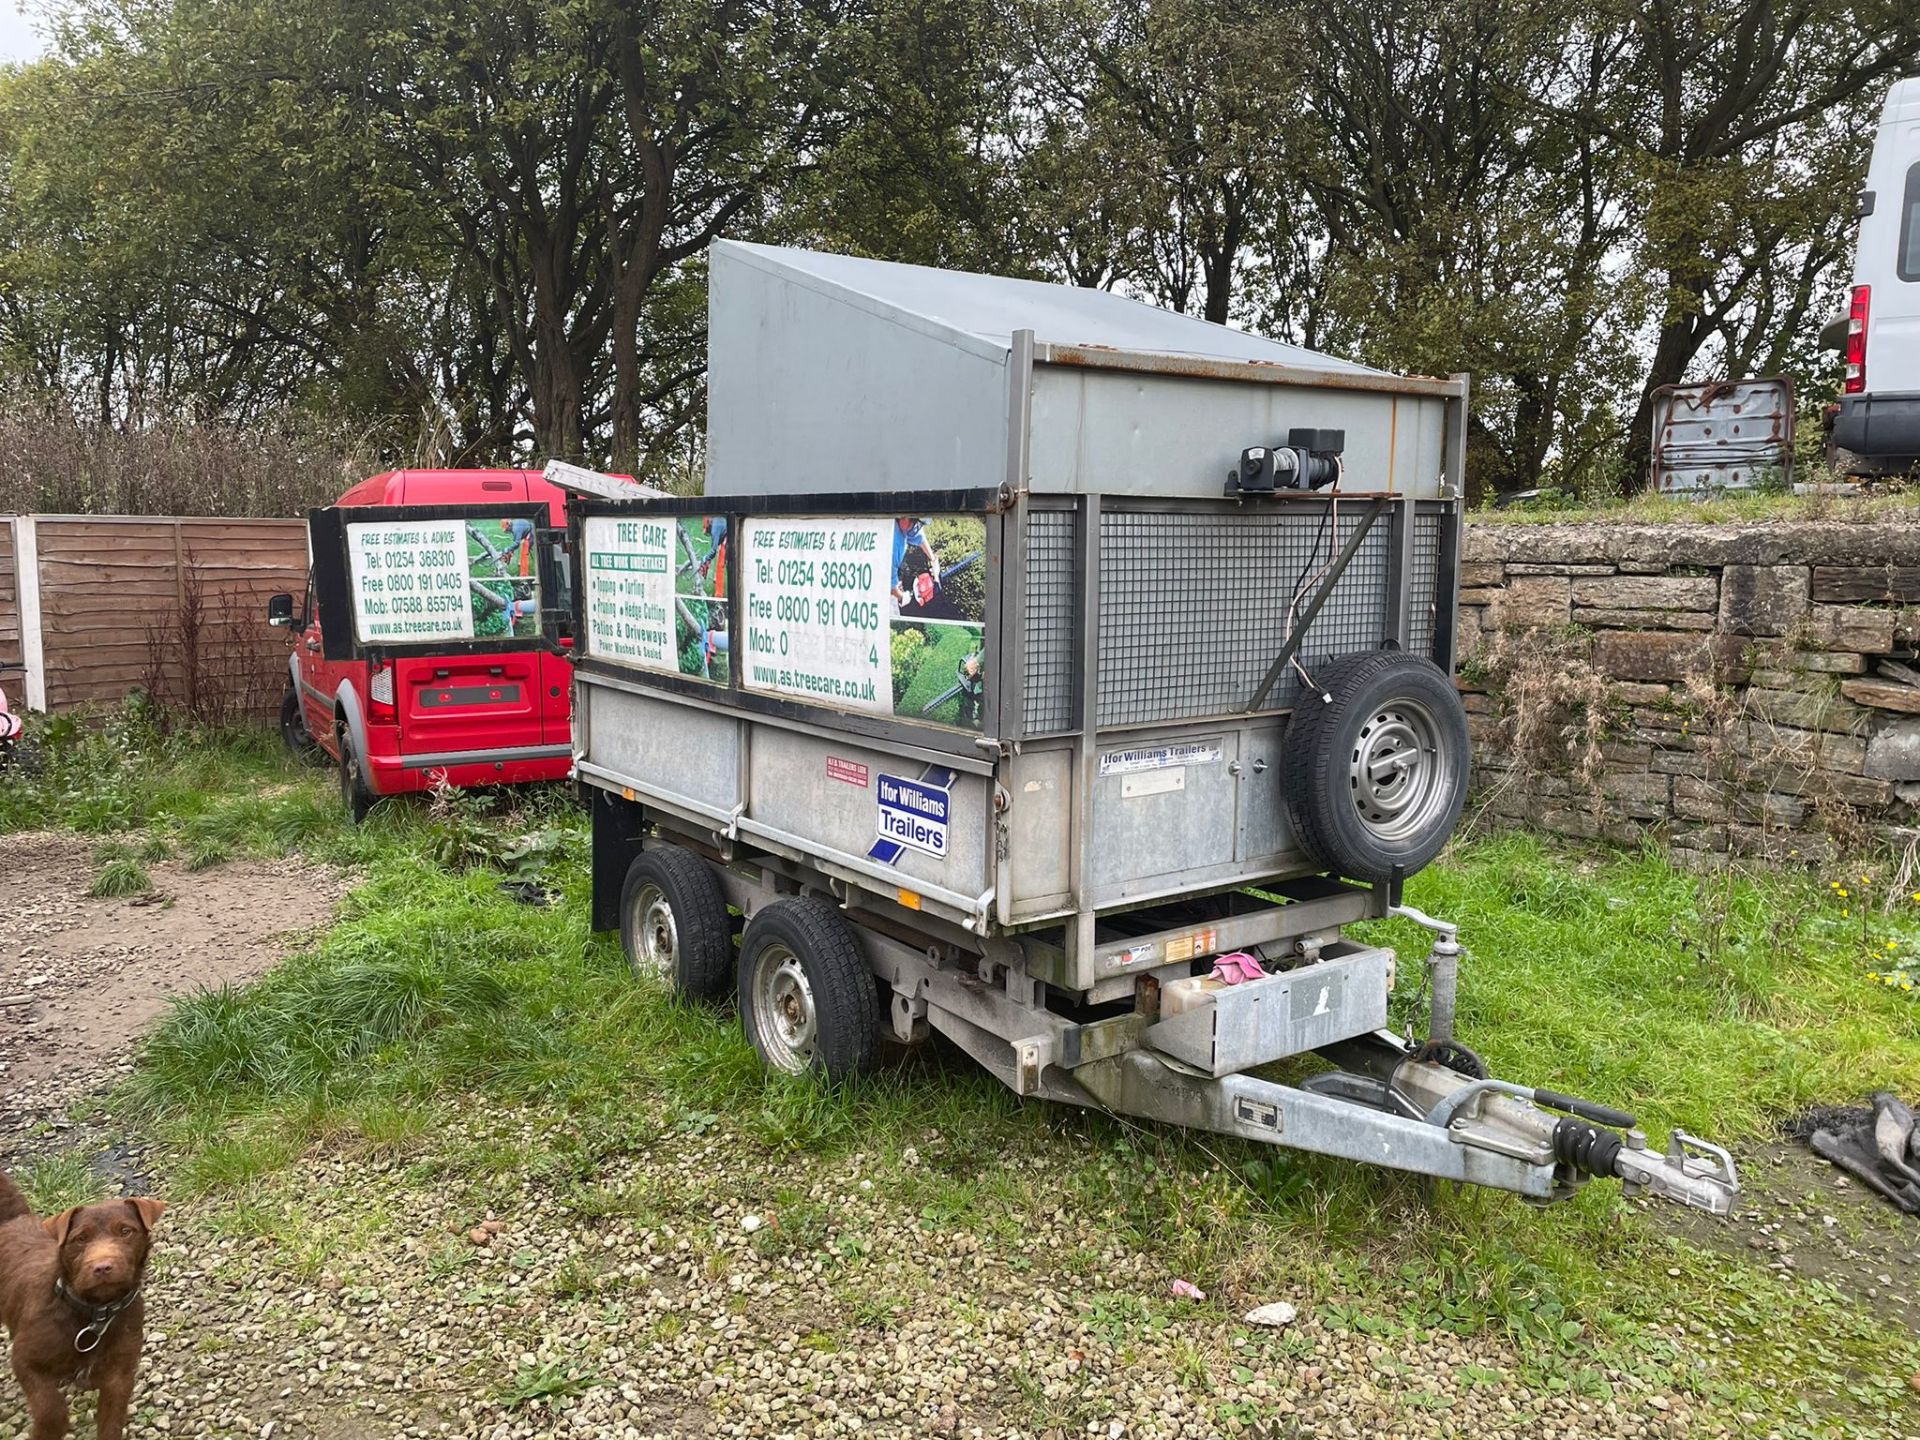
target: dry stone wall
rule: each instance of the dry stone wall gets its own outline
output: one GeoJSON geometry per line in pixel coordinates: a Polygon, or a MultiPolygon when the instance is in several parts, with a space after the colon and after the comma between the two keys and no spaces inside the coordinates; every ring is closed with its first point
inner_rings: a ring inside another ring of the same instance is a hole
{"type": "Polygon", "coordinates": [[[1908,847],[1920,832],[1920,524],[1803,523],[1743,525],[1469,524],[1461,558],[1460,683],[1473,730],[1481,814],[1562,833],[1632,842],[1652,834],[1703,865],[1730,854],[1805,861],[1883,841],[1908,847]]]}

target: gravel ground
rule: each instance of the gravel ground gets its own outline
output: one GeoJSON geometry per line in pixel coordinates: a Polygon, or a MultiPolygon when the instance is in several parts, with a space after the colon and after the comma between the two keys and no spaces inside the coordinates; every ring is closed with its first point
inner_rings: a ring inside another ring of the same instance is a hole
{"type": "Polygon", "coordinates": [[[158,1017],[170,997],[196,987],[251,979],[282,958],[289,935],[324,924],[347,885],[339,871],[293,859],[241,860],[199,873],[184,873],[175,861],[150,864],[151,895],[96,900],[85,895],[95,871],[88,840],[69,834],[40,832],[0,836],[0,873],[6,876],[5,924],[0,927],[0,1164],[43,1148],[49,1131],[66,1130],[73,1106],[127,1073],[133,1043],[158,1017]]]}
{"type": "Polygon", "coordinates": [[[1705,1249],[1720,1251],[1778,1273],[1833,1285],[1852,1304],[1894,1324],[1920,1330],[1920,1222],[1898,1211],[1794,1140],[1749,1146],[1739,1159],[1742,1194],[1731,1223],[1671,1206],[1650,1212],[1657,1226],[1705,1249]]]}
{"type": "MultiPolygon", "coordinates": [[[[1738,1416],[1710,1416],[1616,1374],[1614,1400],[1534,1393],[1516,1379],[1517,1357],[1489,1337],[1378,1338],[1330,1322],[1299,1292],[1300,1318],[1284,1329],[1250,1329],[1219,1303],[1175,1299],[1152,1257],[1122,1248],[1088,1248],[1098,1220],[1063,1206],[1011,1226],[964,1215],[944,1224],[912,1209],[915,1177],[861,1158],[764,1160],[752,1141],[720,1129],[665,1136],[579,1181],[534,1169],[481,1185],[434,1183],[435,1157],[535,1155],[548,1139],[520,1114],[474,1114],[438,1128],[428,1152],[384,1159],[331,1155],[269,1182],[238,1207],[184,1206],[169,1214],[150,1289],[150,1339],[135,1436],[471,1436],[494,1440],[539,1436],[725,1436],[1204,1437],[1210,1435],[1676,1437],[1737,1431],[1738,1416]]],[[[0,1399],[0,1438],[22,1434],[18,1412],[0,1399]]],[[[1044,1194],[1044,1174],[1014,1176],[1023,1188],[1044,1194]]]]}

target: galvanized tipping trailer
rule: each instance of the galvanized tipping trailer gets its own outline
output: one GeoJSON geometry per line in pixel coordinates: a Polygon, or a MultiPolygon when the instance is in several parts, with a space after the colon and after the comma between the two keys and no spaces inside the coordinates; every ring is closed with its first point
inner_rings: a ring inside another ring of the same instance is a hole
{"type": "Polygon", "coordinates": [[[573,507],[577,775],[593,796],[595,925],[620,928],[631,960],[695,996],[737,995],[745,1029],[769,1065],[841,1075],[867,1064],[880,1026],[904,1042],[936,1029],[1019,1092],[1555,1199],[1597,1174],[1712,1212],[1729,1210],[1737,1183],[1726,1152],[1677,1132],[1663,1155],[1615,1110],[1495,1079],[1450,1034],[1458,940],[1453,926],[1399,906],[1400,881],[1433,857],[1456,824],[1466,787],[1467,731],[1451,680],[1466,382],[1390,376],[1092,291],[724,243],[712,249],[709,470],[703,499],[583,502],[573,507]],[[1394,912],[1432,930],[1430,1035],[1418,1044],[1386,1030],[1396,955],[1342,938],[1342,925],[1394,912]],[[1292,1087],[1254,1077],[1254,1068],[1312,1051],[1334,1066],[1292,1087]]]}
{"type": "Polygon", "coordinates": [[[1556,1200],[1599,1175],[1719,1214],[1738,1189],[1727,1152],[1676,1131],[1666,1152],[1649,1149],[1629,1114],[1495,1078],[1451,1033],[1459,945],[1455,927],[1402,906],[1400,883],[1437,854],[1458,820],[1468,779],[1466,721],[1451,681],[1467,381],[1395,377],[1099,292],[723,242],[711,250],[708,484],[701,499],[618,499],[556,465],[549,476],[580,491],[569,511],[576,773],[592,803],[595,928],[619,928],[630,961],[696,998],[737,997],[744,1027],[768,1065],[841,1077],[870,1063],[881,1030],[909,1043],[937,1030],[1019,1092],[1556,1200]],[[1343,937],[1343,926],[1392,912],[1431,930],[1429,1034],[1417,1042],[1387,1029],[1396,954],[1343,937]],[[1292,1085],[1255,1076],[1258,1066],[1312,1054],[1331,1064],[1292,1085]]]}

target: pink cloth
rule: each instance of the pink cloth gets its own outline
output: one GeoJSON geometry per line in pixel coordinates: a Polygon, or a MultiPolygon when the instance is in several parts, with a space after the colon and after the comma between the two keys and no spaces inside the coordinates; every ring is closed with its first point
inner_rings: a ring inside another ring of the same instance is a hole
{"type": "Polygon", "coordinates": [[[1218,957],[1210,978],[1232,986],[1246,981],[1264,978],[1266,973],[1256,957],[1246,952],[1234,952],[1218,957]]]}

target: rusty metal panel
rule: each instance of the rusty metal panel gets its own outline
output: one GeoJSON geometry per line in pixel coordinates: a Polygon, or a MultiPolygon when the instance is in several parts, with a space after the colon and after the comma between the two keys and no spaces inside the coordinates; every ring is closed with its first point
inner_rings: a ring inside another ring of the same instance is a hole
{"type": "Polygon", "coordinates": [[[1795,410],[1792,382],[1786,376],[1661,387],[1653,396],[1653,488],[1660,492],[1693,497],[1772,486],[1783,488],[1791,483],[1795,410]]]}

